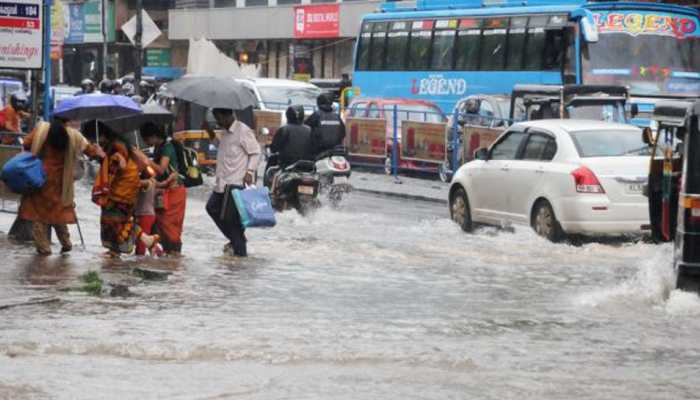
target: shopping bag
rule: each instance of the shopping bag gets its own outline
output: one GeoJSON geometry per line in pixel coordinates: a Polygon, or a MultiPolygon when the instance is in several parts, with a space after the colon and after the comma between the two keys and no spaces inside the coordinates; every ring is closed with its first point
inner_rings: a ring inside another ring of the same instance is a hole
{"type": "Polygon", "coordinates": [[[275,213],[270,200],[269,191],[266,187],[258,188],[252,186],[245,189],[234,189],[231,193],[236,207],[240,216],[241,224],[244,228],[257,227],[272,227],[276,225],[275,213]]]}
{"type": "Polygon", "coordinates": [[[46,182],[47,177],[41,160],[29,152],[23,152],[16,155],[6,162],[2,168],[0,179],[14,192],[20,194],[27,194],[42,188],[46,182]]]}

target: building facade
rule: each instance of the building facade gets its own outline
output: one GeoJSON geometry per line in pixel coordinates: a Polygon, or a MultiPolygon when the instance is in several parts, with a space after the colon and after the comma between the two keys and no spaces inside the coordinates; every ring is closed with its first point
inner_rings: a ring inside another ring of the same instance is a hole
{"type": "Polygon", "coordinates": [[[343,74],[352,72],[354,44],[363,15],[376,11],[379,2],[368,0],[325,1],[321,0],[175,0],[175,8],[169,12],[169,36],[173,66],[186,67],[189,39],[207,38],[213,41],[221,51],[240,62],[255,66],[253,70],[256,75],[264,77],[307,79],[314,78],[340,78],[343,74]]]}

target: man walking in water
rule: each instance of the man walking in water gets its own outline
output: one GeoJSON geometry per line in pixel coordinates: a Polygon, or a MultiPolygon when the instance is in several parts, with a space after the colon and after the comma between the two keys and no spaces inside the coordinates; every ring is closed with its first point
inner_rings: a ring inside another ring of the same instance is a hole
{"type": "MultiPolygon", "coordinates": [[[[253,130],[234,116],[233,110],[227,109],[213,109],[213,114],[218,126],[224,130],[218,141],[218,150],[215,177],[215,185],[214,190],[206,206],[207,212],[230,243],[224,247],[224,252],[241,257],[247,257],[247,240],[240,220],[240,216],[231,197],[231,190],[236,189],[242,189],[247,185],[253,185],[261,151],[253,130]]],[[[216,135],[205,120],[203,127],[208,133],[212,141],[218,140],[216,135]]]]}

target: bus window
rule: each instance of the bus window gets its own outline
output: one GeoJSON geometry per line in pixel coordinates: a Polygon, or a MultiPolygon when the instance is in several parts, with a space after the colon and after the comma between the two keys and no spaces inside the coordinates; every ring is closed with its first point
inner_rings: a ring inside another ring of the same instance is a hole
{"type": "Polygon", "coordinates": [[[511,19],[509,32],[508,33],[508,47],[506,61],[506,70],[521,70],[523,65],[526,34],[527,17],[515,17],[511,19]]]}
{"type": "Polygon", "coordinates": [[[387,23],[376,23],[373,30],[369,64],[371,70],[379,70],[383,69],[386,43],[386,33],[387,23]]]}
{"type": "Polygon", "coordinates": [[[507,19],[502,18],[486,20],[485,27],[497,29],[484,29],[481,47],[481,59],[480,70],[502,70],[504,66],[506,47],[507,19]]]}
{"type": "Polygon", "coordinates": [[[436,22],[436,30],[434,34],[432,53],[432,59],[431,68],[439,70],[451,70],[453,63],[453,53],[455,37],[456,34],[457,20],[442,20],[436,22]]]}
{"type": "Polygon", "coordinates": [[[524,68],[526,70],[542,70],[542,61],[545,44],[545,29],[537,27],[538,28],[528,28],[528,33],[526,49],[526,56],[524,68]]]}
{"type": "Polygon", "coordinates": [[[413,21],[413,30],[411,33],[409,45],[408,66],[410,70],[423,70],[428,68],[432,35],[432,21],[413,21]]]}
{"type": "Polygon", "coordinates": [[[369,30],[370,24],[365,24],[363,27],[363,31],[360,36],[360,40],[358,44],[357,59],[357,70],[369,70],[369,56],[371,37],[371,32],[365,30],[365,29],[369,30]]]}
{"type": "Polygon", "coordinates": [[[469,29],[467,30],[460,30],[458,33],[456,51],[456,69],[470,71],[477,70],[479,66],[479,54],[481,34],[481,29],[469,29]]]}
{"type": "Polygon", "coordinates": [[[408,22],[404,21],[399,22],[394,22],[392,25],[391,31],[388,35],[387,42],[387,47],[386,70],[401,70],[405,69],[406,54],[409,32],[406,30],[408,22]]]}
{"type": "Polygon", "coordinates": [[[564,56],[564,30],[547,30],[545,36],[544,59],[544,70],[557,70],[561,68],[564,56]]]}

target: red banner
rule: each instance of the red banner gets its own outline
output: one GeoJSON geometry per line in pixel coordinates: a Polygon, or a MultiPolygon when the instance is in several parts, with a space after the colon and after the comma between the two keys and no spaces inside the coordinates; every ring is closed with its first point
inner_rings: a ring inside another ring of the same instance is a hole
{"type": "Polygon", "coordinates": [[[332,38],[339,37],[340,32],[339,25],[339,4],[335,4],[300,6],[294,7],[294,38],[301,38],[312,39],[319,38],[332,38]]]}

